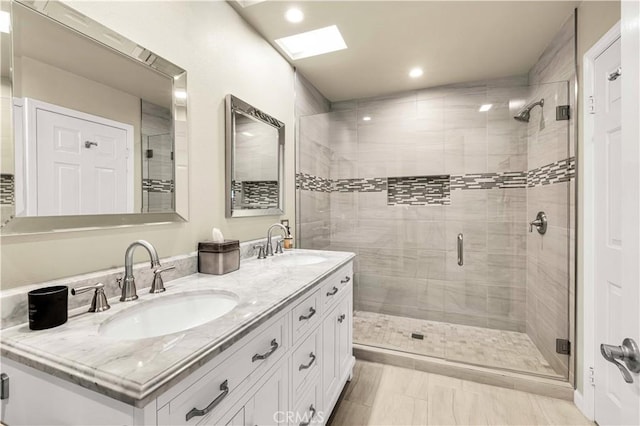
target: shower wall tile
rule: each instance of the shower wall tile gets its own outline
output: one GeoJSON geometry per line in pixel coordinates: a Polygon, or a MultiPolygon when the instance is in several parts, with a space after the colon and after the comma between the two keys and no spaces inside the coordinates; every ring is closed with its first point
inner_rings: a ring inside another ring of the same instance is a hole
{"type": "Polygon", "coordinates": [[[424,249],[419,249],[417,252],[418,261],[419,260],[416,273],[417,277],[446,282],[447,276],[446,272],[447,258],[447,254],[444,250],[424,249]]]}
{"type": "Polygon", "coordinates": [[[527,154],[500,154],[494,155],[492,154],[487,156],[487,166],[489,170],[491,170],[507,172],[515,170],[527,170],[527,154]]]}
{"type": "Polygon", "coordinates": [[[527,227],[529,225],[525,222],[489,222],[487,225],[487,249],[489,253],[501,254],[504,253],[523,255],[527,255],[527,227]]]}
{"type": "Polygon", "coordinates": [[[405,247],[413,247],[421,249],[438,250],[445,250],[445,221],[439,221],[409,220],[398,222],[397,225],[398,233],[405,247]]]}
{"type": "Polygon", "coordinates": [[[489,253],[487,256],[487,273],[492,282],[505,284],[514,287],[526,287],[526,255],[500,254],[489,253]]]}
{"type": "Polygon", "coordinates": [[[560,81],[565,80],[569,80],[574,76],[575,72],[574,58],[575,58],[574,46],[575,26],[574,16],[572,14],[562,26],[560,30],[542,54],[537,62],[532,68],[529,73],[529,84],[535,84],[560,81]]]}
{"type": "Polygon", "coordinates": [[[487,290],[486,286],[475,284],[449,282],[445,290],[444,297],[444,308],[447,313],[461,314],[487,317],[487,290]]]}
{"type": "Polygon", "coordinates": [[[464,252],[487,252],[488,232],[488,223],[485,221],[460,221],[446,220],[446,250],[451,251],[455,251],[457,248],[457,238],[458,234],[462,233],[464,238],[464,252]]]}
{"type": "Polygon", "coordinates": [[[296,73],[295,80],[295,90],[296,94],[295,105],[295,113],[296,117],[300,117],[329,112],[332,106],[330,102],[302,75],[300,73],[296,73]]]}
{"type": "Polygon", "coordinates": [[[495,189],[487,192],[487,217],[489,222],[501,222],[505,221],[516,222],[523,222],[527,221],[526,211],[527,203],[527,189],[495,189]]]}
{"type": "Polygon", "coordinates": [[[565,228],[569,226],[568,204],[569,191],[569,187],[574,182],[565,182],[552,185],[542,186],[527,189],[527,206],[526,221],[531,222],[540,210],[545,212],[550,226],[564,227],[565,228]]]}
{"type": "Polygon", "coordinates": [[[487,190],[461,191],[455,190],[451,192],[451,205],[447,207],[446,214],[447,221],[487,221],[488,196],[495,190],[487,190]],[[473,205],[473,209],[468,207],[473,205]]]}
{"type": "Polygon", "coordinates": [[[418,262],[416,250],[406,249],[374,248],[359,248],[359,254],[360,270],[362,274],[366,274],[381,275],[385,276],[416,277],[417,267],[418,262]]]}

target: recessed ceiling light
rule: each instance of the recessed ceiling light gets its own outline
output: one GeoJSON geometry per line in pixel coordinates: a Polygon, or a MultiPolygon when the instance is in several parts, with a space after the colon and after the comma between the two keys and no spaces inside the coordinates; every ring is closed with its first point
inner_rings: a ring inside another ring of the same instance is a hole
{"type": "Polygon", "coordinates": [[[365,116],[361,119],[364,121],[371,121],[372,118],[369,116],[365,116]]]}
{"type": "Polygon", "coordinates": [[[346,49],[347,46],[336,25],[331,26],[298,34],[274,40],[285,52],[292,60],[300,59],[346,49]]]}
{"type": "Polygon", "coordinates": [[[409,76],[413,78],[417,78],[423,75],[423,70],[420,68],[416,67],[416,68],[411,69],[409,73],[409,76]]]}
{"type": "Polygon", "coordinates": [[[479,111],[480,112],[485,112],[489,111],[492,107],[492,104],[484,104],[480,106],[479,111]]]}
{"type": "Polygon", "coordinates": [[[298,23],[304,20],[304,15],[302,11],[296,8],[291,8],[285,13],[285,17],[289,22],[294,23],[298,23]]]}

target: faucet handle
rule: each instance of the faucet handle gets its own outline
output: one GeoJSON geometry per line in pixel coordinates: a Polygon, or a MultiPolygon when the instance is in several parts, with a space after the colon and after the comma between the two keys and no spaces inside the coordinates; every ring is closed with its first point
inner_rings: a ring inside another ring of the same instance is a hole
{"type": "Polygon", "coordinates": [[[282,240],[278,240],[276,244],[275,254],[281,254],[283,253],[282,240]]]}
{"type": "Polygon", "coordinates": [[[154,274],[161,274],[161,273],[166,271],[175,269],[175,265],[171,265],[171,266],[164,267],[160,267],[154,270],[154,274]]]}
{"type": "Polygon", "coordinates": [[[166,289],[164,286],[163,279],[161,273],[170,270],[175,269],[175,265],[171,265],[173,266],[155,268],[154,273],[154,277],[150,291],[150,293],[160,293],[165,291],[166,289]]]}
{"type": "Polygon", "coordinates": [[[265,246],[263,245],[256,245],[252,248],[257,249],[258,249],[258,254],[257,258],[260,259],[265,259],[266,257],[265,250],[265,246]]]}
{"type": "Polygon", "coordinates": [[[101,312],[110,309],[104,290],[104,284],[100,282],[93,285],[80,287],[71,289],[71,294],[75,296],[75,295],[83,293],[91,290],[95,290],[94,295],[92,299],[90,308],[89,308],[88,312],[101,312]]]}

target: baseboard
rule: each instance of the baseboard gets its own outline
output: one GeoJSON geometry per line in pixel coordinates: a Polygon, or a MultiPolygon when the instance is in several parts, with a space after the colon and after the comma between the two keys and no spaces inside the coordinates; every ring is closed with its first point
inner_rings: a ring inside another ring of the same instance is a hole
{"type": "Polygon", "coordinates": [[[575,405],[586,418],[591,421],[594,421],[594,413],[592,407],[588,407],[585,401],[583,394],[576,389],[574,392],[574,396],[573,400],[575,405]]]}
{"type": "Polygon", "coordinates": [[[398,366],[461,379],[496,386],[547,396],[570,401],[574,401],[574,388],[567,382],[554,379],[533,376],[525,374],[470,365],[442,359],[356,344],[354,342],[353,349],[356,359],[398,366]]]}

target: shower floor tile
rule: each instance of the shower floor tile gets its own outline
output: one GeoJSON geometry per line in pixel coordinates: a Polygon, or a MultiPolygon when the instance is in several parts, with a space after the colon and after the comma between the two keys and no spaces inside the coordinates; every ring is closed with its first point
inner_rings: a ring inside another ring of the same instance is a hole
{"type": "Polygon", "coordinates": [[[526,333],[507,331],[402,317],[362,311],[355,311],[353,321],[353,339],[354,343],[447,359],[453,361],[498,368],[559,378],[563,378],[549,364],[526,333]],[[422,340],[411,337],[413,332],[423,335],[422,340]]]}

